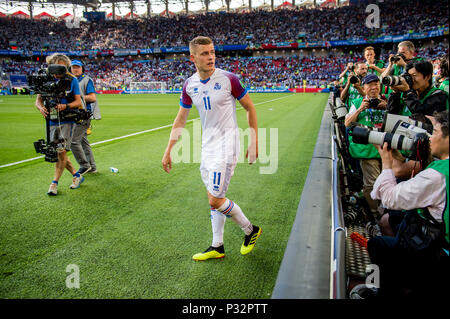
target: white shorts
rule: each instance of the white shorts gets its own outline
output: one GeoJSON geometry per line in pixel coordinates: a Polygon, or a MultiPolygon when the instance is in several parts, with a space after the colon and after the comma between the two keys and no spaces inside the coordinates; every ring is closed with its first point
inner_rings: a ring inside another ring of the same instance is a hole
{"type": "Polygon", "coordinates": [[[237,163],[237,159],[231,162],[229,162],[215,158],[210,158],[206,157],[202,159],[200,167],[201,176],[204,183],[206,187],[208,192],[213,196],[217,198],[224,198],[226,193],[237,163]]]}

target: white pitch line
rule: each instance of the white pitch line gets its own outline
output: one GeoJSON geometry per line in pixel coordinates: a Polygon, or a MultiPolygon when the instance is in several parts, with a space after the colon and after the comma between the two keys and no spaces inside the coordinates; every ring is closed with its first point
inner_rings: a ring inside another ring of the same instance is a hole
{"type": "MultiPolygon", "coordinates": [[[[150,132],[155,131],[173,126],[173,124],[169,124],[167,125],[151,129],[138,132],[118,137],[106,140],[93,143],[90,145],[97,145],[105,143],[122,139],[142,134],[150,132]]],[[[44,158],[44,155],[36,157],[35,157],[12,163],[1,165],[0,168],[3,168],[12,166],[28,162],[39,159],[44,158]]],[[[295,94],[293,92],[292,94],[278,98],[254,104],[255,106],[271,102],[289,97],[295,94]]],[[[195,120],[201,119],[199,117],[198,118],[192,119],[187,121],[186,123],[192,122],[195,120]]],[[[244,109],[241,107],[236,110],[242,109],[244,109]]]]}

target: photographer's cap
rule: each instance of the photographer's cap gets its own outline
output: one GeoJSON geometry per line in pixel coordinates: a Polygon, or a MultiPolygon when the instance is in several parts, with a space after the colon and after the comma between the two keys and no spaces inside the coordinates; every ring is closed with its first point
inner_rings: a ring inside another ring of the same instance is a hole
{"type": "Polygon", "coordinates": [[[76,65],[74,66],[78,66],[82,67],[83,65],[83,63],[81,61],[77,60],[73,60],[71,64],[72,66],[76,65]]]}
{"type": "Polygon", "coordinates": [[[366,84],[376,81],[380,82],[378,81],[380,81],[377,75],[373,74],[371,74],[367,75],[362,81],[362,84],[366,84]]]}

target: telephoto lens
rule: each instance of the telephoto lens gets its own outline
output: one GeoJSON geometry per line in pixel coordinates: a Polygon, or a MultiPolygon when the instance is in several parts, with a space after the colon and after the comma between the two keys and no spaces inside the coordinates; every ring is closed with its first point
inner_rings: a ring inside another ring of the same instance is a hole
{"type": "Polygon", "coordinates": [[[400,150],[413,150],[414,144],[414,140],[406,136],[398,134],[394,134],[387,132],[381,132],[373,131],[363,127],[355,126],[352,132],[353,142],[359,144],[371,144],[383,146],[385,142],[388,144],[388,148],[400,150]]]}
{"type": "Polygon", "coordinates": [[[399,76],[386,76],[384,77],[383,77],[381,82],[382,82],[383,85],[391,86],[395,86],[400,85],[401,81],[401,77],[399,76]]]}
{"type": "Polygon", "coordinates": [[[386,113],[384,116],[383,123],[381,129],[381,131],[389,132],[393,132],[395,133],[400,124],[405,123],[411,124],[411,125],[427,131],[430,134],[434,133],[433,132],[433,128],[432,124],[425,123],[417,120],[412,119],[407,116],[398,115],[389,113],[386,113]]]}
{"type": "Polygon", "coordinates": [[[346,107],[344,103],[343,104],[340,98],[337,98],[336,100],[334,109],[337,117],[337,119],[345,118],[348,112],[346,107]]]}

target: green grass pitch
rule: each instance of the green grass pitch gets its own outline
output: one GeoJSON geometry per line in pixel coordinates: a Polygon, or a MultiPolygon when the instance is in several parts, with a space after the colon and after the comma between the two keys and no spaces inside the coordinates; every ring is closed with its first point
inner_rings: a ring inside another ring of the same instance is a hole
{"type": "MultiPolygon", "coordinates": [[[[208,200],[200,175],[198,163],[176,163],[169,175],[161,169],[161,159],[169,137],[170,127],[93,147],[99,173],[87,176],[80,189],[70,190],[71,176],[66,170],[59,183],[59,196],[49,197],[46,193],[53,176],[54,166],[41,159],[10,167],[0,168],[0,298],[270,298],[287,242],[311,159],[327,96],[323,94],[251,94],[257,110],[259,128],[278,128],[278,169],[275,174],[259,174],[260,162],[253,165],[242,163],[237,166],[226,196],[238,203],[250,220],[263,228],[263,233],[252,253],[243,257],[239,251],[244,234],[230,218],[225,225],[225,259],[202,262],[191,261],[192,255],[207,249],[212,239],[208,200]],[[71,273],[66,271],[66,266],[76,264],[80,272],[80,288],[66,288],[66,279],[71,273]],[[119,174],[108,171],[111,166],[118,168],[119,174]]],[[[89,138],[91,143],[170,124],[178,111],[179,94],[167,95],[134,95],[98,96],[103,119],[94,123],[93,133],[89,138]]],[[[0,166],[37,156],[31,143],[45,136],[44,120],[34,106],[34,97],[0,97],[0,166]]],[[[240,128],[247,128],[246,113],[242,109],[237,111],[240,128]]],[[[191,120],[199,116],[194,107],[190,115],[191,120]]],[[[186,128],[192,130],[193,124],[189,123],[186,128]]],[[[241,151],[247,147],[241,144],[241,151]]]]}

